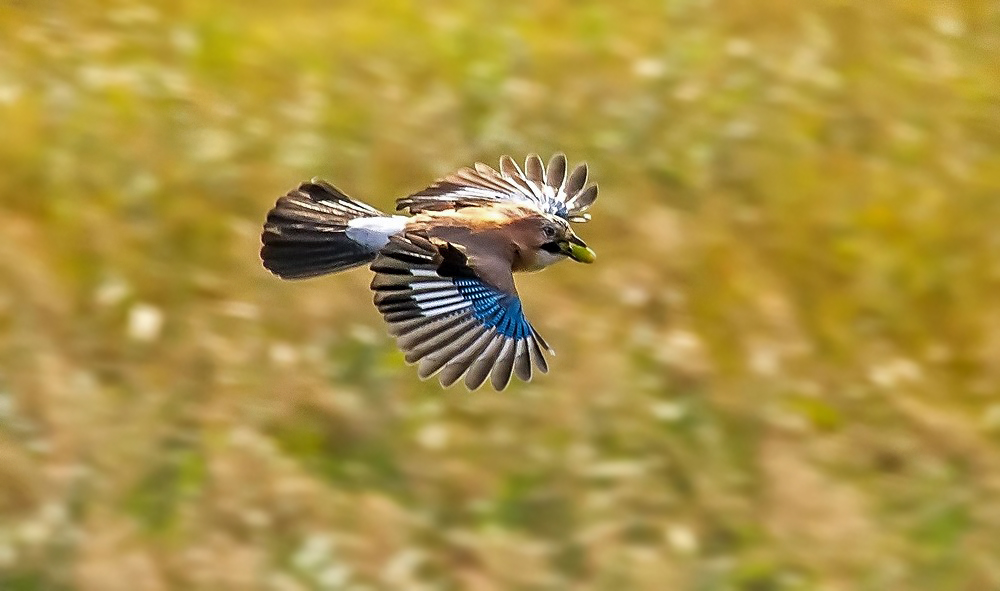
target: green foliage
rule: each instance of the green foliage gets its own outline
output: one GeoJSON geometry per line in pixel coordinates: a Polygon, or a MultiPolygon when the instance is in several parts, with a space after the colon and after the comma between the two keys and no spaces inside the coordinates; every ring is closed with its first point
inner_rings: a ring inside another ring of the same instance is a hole
{"type": "Polygon", "coordinates": [[[741,589],[988,589],[1000,587],[996,564],[1000,355],[1000,110],[1000,15],[993,3],[702,0],[502,3],[480,1],[217,3],[117,0],[101,3],[6,2],[0,12],[0,215],[0,589],[165,589],[741,589]],[[557,150],[589,163],[602,195],[581,234],[601,257],[593,267],[565,264],[518,281],[528,315],[559,353],[549,374],[501,393],[446,390],[418,379],[380,327],[363,271],[303,282],[281,282],[260,268],[259,225],[275,198],[303,179],[320,176],[382,208],[460,165],[557,150]]]}

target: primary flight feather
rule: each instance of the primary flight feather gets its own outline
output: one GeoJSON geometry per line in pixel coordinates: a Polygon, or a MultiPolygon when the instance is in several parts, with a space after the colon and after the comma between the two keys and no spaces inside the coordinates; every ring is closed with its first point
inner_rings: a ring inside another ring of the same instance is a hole
{"type": "Polygon", "coordinates": [[[396,201],[397,211],[407,210],[412,216],[389,215],[354,199],[320,179],[305,183],[278,199],[263,225],[261,256],[265,268],[283,279],[307,278],[370,264],[374,301],[409,363],[417,363],[420,378],[438,375],[441,384],[448,387],[464,377],[465,386],[474,391],[489,379],[494,389],[504,390],[513,375],[528,382],[534,369],[547,373],[545,354],[554,352],[525,318],[513,279],[514,272],[537,271],[566,258],[591,264],[597,255],[571,230],[570,223],[590,220],[587,211],[597,198],[597,185],[587,185],[588,167],[581,163],[568,175],[565,155],[555,154],[546,167],[537,155],[529,155],[522,170],[508,155],[501,158],[499,171],[481,163],[452,173],[423,190],[396,201]]]}

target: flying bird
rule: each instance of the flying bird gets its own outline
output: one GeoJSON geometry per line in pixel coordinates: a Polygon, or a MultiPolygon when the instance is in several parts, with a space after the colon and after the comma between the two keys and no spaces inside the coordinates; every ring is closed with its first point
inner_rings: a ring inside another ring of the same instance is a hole
{"type": "Polygon", "coordinates": [[[597,255],[571,229],[570,222],[586,222],[598,192],[596,184],[587,185],[588,169],[583,163],[568,174],[566,156],[557,153],[546,165],[534,154],[528,156],[523,170],[508,155],[501,158],[499,171],[480,163],[445,176],[419,192],[397,200],[396,209],[413,215],[390,215],[350,197],[324,180],[314,179],[280,197],[264,222],[260,255],[265,268],[283,279],[307,278],[370,264],[375,304],[409,363],[417,363],[421,380],[437,374],[445,388],[463,378],[470,391],[479,388],[488,378],[495,390],[504,390],[513,375],[526,382],[532,378],[533,367],[544,374],[548,369],[545,353],[555,353],[526,319],[512,273],[537,271],[566,258],[591,264],[597,255]]]}

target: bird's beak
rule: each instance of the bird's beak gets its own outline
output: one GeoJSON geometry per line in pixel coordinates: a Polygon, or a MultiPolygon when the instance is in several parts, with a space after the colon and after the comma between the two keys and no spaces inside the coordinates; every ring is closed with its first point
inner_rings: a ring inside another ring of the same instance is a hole
{"type": "Polygon", "coordinates": [[[564,254],[576,261],[583,263],[590,264],[596,260],[596,253],[591,249],[580,239],[576,236],[572,234],[564,244],[564,254]]]}

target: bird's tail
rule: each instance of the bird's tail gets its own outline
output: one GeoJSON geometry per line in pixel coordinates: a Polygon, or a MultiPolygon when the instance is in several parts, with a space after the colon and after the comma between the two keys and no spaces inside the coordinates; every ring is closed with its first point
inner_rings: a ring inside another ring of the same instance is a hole
{"type": "Polygon", "coordinates": [[[375,259],[379,249],[369,241],[352,240],[348,235],[351,221],[363,218],[392,218],[372,207],[349,197],[328,183],[315,178],[278,199],[273,209],[268,213],[261,238],[262,244],[260,254],[264,267],[283,279],[305,278],[344,270],[369,263],[375,259]]]}

